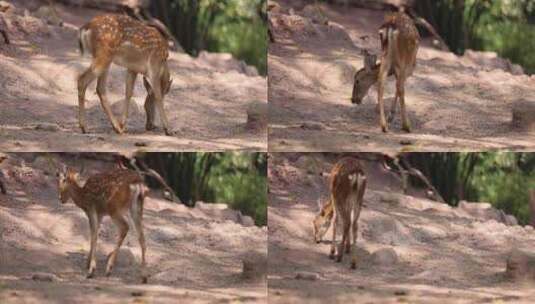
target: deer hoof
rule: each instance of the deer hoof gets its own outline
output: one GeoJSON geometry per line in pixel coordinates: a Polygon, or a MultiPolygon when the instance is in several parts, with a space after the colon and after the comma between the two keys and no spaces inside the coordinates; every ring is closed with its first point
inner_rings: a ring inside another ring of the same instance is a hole
{"type": "Polygon", "coordinates": [[[86,277],[88,279],[93,278],[94,276],[95,269],[90,269],[87,274],[86,277]]]}

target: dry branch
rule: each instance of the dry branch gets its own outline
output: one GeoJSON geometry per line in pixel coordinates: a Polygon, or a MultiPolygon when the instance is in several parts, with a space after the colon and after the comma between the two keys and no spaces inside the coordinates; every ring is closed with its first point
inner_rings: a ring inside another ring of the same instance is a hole
{"type": "Polygon", "coordinates": [[[420,171],[419,170],[412,167],[405,158],[402,157],[400,158],[402,163],[409,170],[407,170],[409,174],[418,178],[429,188],[427,189],[431,189],[434,195],[437,200],[443,203],[446,203],[438,191],[431,183],[425,175],[420,171]]]}
{"type": "Polygon", "coordinates": [[[126,157],[137,172],[143,175],[148,175],[156,179],[164,188],[166,190],[169,192],[174,202],[178,203],[182,203],[182,201],[175,195],[174,191],[156,171],[152,169],[147,167],[141,159],[131,158],[126,157]],[[136,164],[137,162],[141,168],[141,170],[136,164]]]}

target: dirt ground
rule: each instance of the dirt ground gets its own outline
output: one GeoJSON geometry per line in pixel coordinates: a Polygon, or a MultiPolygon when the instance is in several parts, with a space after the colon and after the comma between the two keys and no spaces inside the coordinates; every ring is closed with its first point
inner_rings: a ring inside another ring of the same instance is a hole
{"type": "MultiPolygon", "coordinates": [[[[57,9],[64,22],[63,27],[48,25],[42,20],[31,15],[24,16],[24,9],[36,1],[9,1],[16,5],[17,11],[13,14],[4,14],[4,18],[8,24],[11,46],[0,42],[0,100],[2,107],[0,114],[0,151],[122,151],[126,150],[169,151],[173,150],[190,151],[252,150],[265,151],[267,147],[267,131],[256,131],[246,128],[248,106],[255,101],[267,102],[267,81],[265,77],[254,75],[254,71],[225,54],[204,54],[197,59],[182,53],[171,52],[169,62],[174,85],[164,102],[172,130],[178,132],[173,137],[166,137],[161,128],[150,132],[145,132],[145,114],[143,106],[146,93],[139,76],[136,83],[126,135],[116,135],[103,111],[95,91],[96,81],[89,87],[86,95],[87,123],[89,135],[82,134],[78,126],[78,99],[76,79],[90,64],[90,56],[81,57],[78,47],[78,28],[101,11],[57,5],[57,9]]],[[[108,94],[116,114],[120,113],[124,96],[125,69],[113,65],[108,81],[108,94]]],[[[160,125],[159,118],[155,121],[160,125]]]]}
{"type": "MultiPolygon", "coordinates": [[[[86,279],[85,259],[89,249],[89,230],[87,219],[81,210],[72,203],[61,205],[58,198],[56,177],[45,158],[34,155],[11,155],[1,166],[8,194],[0,194],[0,303],[242,303],[267,303],[267,284],[264,276],[246,278],[242,276],[243,261],[257,260],[267,262],[267,228],[252,226],[250,221],[239,221],[238,211],[226,209],[226,205],[198,203],[194,209],[162,199],[158,192],[152,190],[145,202],[144,229],[147,242],[148,284],[142,284],[139,271],[140,251],[133,225],[119,253],[117,263],[110,277],[104,275],[106,256],[113,248],[117,235],[116,228],[108,217],[104,219],[99,236],[97,256],[97,271],[94,279],[86,279]]],[[[86,160],[82,178],[111,165],[107,162],[86,160]]],[[[55,155],[54,159],[65,164],[80,166],[81,160],[55,155]]]]}
{"type": "MultiPolygon", "coordinates": [[[[521,133],[511,127],[513,102],[520,100],[535,100],[535,77],[511,74],[503,60],[488,53],[469,52],[462,57],[432,48],[430,39],[424,39],[419,49],[416,70],[406,83],[406,100],[413,129],[410,135],[402,131],[399,114],[390,126],[390,133],[384,135],[380,130],[376,110],[377,90],[373,86],[361,105],[352,105],[350,100],[354,73],[363,66],[363,50],[379,55],[380,46],[377,31],[383,20],[384,12],[348,7],[318,4],[319,10],[310,5],[304,9],[306,2],[298,0],[280,0],[272,2],[280,4],[280,9],[272,10],[271,17],[276,42],[269,45],[269,94],[270,110],[269,151],[349,151],[444,151],[501,149],[514,150],[529,150],[535,148],[535,134],[521,133]]],[[[395,77],[388,81],[385,98],[388,110],[395,93],[395,77]]]]}
{"type": "MultiPolygon", "coordinates": [[[[532,303],[535,299],[535,289],[532,284],[509,281],[505,275],[506,259],[511,249],[518,248],[532,253],[535,249],[535,235],[532,227],[505,224],[446,205],[425,199],[421,191],[412,188],[407,195],[402,195],[399,178],[375,161],[364,161],[369,183],[365,196],[365,204],[360,215],[357,245],[358,261],[356,270],[350,270],[348,256],[339,264],[328,258],[331,234],[330,230],[320,245],[313,241],[312,220],[318,209],[317,200],[328,196],[327,178],[319,176],[319,172],[329,172],[337,157],[317,154],[274,153],[270,156],[269,179],[269,245],[268,283],[270,303],[532,303]]],[[[479,208],[483,204],[473,204],[479,208]]]]}

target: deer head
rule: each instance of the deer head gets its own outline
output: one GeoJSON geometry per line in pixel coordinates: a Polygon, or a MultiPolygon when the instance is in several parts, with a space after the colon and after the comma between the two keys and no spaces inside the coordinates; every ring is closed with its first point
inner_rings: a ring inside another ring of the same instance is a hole
{"type": "Polygon", "coordinates": [[[377,55],[372,55],[365,51],[364,56],[363,63],[364,61],[364,67],[355,73],[354,82],[352,96],[351,100],[353,104],[361,104],[363,99],[367,94],[371,86],[377,82],[378,78],[379,69],[380,65],[376,63],[377,59],[377,55]]]}

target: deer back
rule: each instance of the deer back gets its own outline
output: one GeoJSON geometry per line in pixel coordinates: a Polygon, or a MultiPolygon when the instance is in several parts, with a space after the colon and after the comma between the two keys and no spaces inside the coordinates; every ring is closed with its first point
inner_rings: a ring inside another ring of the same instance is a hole
{"type": "Polygon", "coordinates": [[[131,194],[130,185],[140,183],[144,183],[143,178],[136,172],[126,169],[116,169],[114,170],[90,176],[82,188],[86,199],[96,205],[98,213],[111,214],[128,209],[131,202],[131,194]]]}
{"type": "Polygon", "coordinates": [[[348,198],[351,196],[356,196],[358,188],[358,175],[364,175],[360,161],[350,157],[346,157],[337,162],[331,172],[331,189],[332,197],[336,210],[344,215],[350,215],[351,209],[348,198]]]}

